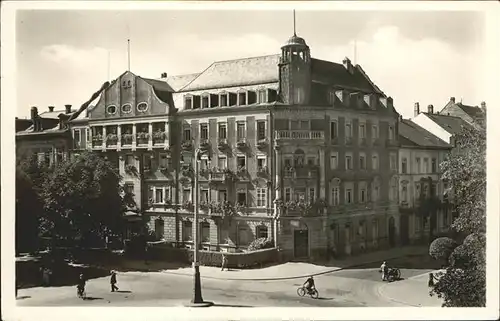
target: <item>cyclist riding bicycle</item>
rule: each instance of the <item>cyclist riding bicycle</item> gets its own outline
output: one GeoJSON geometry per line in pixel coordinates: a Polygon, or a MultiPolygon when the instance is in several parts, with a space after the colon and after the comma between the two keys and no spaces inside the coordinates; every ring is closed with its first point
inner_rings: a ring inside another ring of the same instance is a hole
{"type": "Polygon", "coordinates": [[[314,281],[313,276],[311,276],[305,281],[304,285],[309,295],[315,287],[315,285],[314,281]]]}

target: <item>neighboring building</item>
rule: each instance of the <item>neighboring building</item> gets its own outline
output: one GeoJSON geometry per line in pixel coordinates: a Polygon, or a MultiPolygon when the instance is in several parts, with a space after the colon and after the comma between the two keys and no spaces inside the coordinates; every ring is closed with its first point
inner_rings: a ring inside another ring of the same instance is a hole
{"type": "Polygon", "coordinates": [[[310,51],[304,40],[294,35],[282,48],[282,54],[216,62],[200,73],[169,77],[164,73],[159,80],[140,77],[128,71],[121,75],[101,96],[95,107],[89,109],[86,116],[71,121],[75,149],[90,149],[101,152],[119,168],[124,178],[125,191],[135,198],[138,209],[158,238],[181,247],[192,246],[194,150],[202,150],[200,174],[200,242],[203,250],[238,251],[247,247],[255,238],[271,237],[286,258],[316,258],[333,253],[350,254],[397,244],[399,240],[398,181],[398,115],[391,100],[368,77],[359,65],[353,66],[347,57],[341,64],[311,58],[310,51]],[[221,219],[225,200],[236,204],[237,215],[230,219],[221,219]]]}
{"type": "MultiPolygon", "coordinates": [[[[38,114],[38,107],[31,107],[30,126],[21,131],[16,132],[16,156],[19,158],[26,158],[34,155],[37,156],[39,161],[44,163],[49,166],[54,165],[66,159],[71,148],[72,137],[67,126],[67,118],[75,111],[71,110],[71,105],[66,105],[64,110],[60,110],[54,111],[54,107],[50,106],[49,111],[38,114]]],[[[26,122],[23,122],[20,126],[26,127],[26,122]]],[[[16,118],[16,126],[19,120],[16,118]]]]}
{"type": "Polygon", "coordinates": [[[400,144],[399,155],[399,194],[401,229],[401,239],[403,244],[413,243],[419,240],[427,239],[430,233],[429,228],[433,228],[432,235],[436,236],[442,233],[447,232],[452,222],[451,210],[446,206],[448,201],[446,194],[448,187],[441,179],[440,163],[445,160],[451,151],[452,146],[410,120],[401,120],[399,126],[399,140],[400,144]],[[431,220],[418,211],[418,207],[424,202],[429,200],[432,196],[441,202],[440,208],[435,212],[435,216],[430,216],[431,220]]]}

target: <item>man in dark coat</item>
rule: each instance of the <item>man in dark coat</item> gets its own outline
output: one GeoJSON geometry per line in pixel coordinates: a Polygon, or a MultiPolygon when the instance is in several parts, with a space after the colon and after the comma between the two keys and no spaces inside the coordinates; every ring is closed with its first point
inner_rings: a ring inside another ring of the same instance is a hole
{"type": "Polygon", "coordinates": [[[116,285],[117,281],[116,277],[116,273],[113,269],[113,271],[111,271],[111,276],[110,280],[111,288],[111,292],[116,292],[114,291],[119,289],[116,285]]]}

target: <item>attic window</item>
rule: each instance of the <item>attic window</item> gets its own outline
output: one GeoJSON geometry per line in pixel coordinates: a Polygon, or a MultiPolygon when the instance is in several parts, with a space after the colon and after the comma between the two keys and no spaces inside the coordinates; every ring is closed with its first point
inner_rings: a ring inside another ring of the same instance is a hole
{"type": "Polygon", "coordinates": [[[132,110],[132,105],[128,103],[123,105],[122,105],[121,109],[123,113],[127,114],[131,112],[132,110]]]}
{"type": "Polygon", "coordinates": [[[219,95],[214,94],[210,94],[210,108],[217,107],[219,106],[219,95]]]}
{"type": "Polygon", "coordinates": [[[267,91],[264,89],[262,89],[258,91],[258,102],[261,103],[265,103],[267,102],[266,98],[268,97],[266,97],[267,91]]]}
{"type": "Polygon", "coordinates": [[[239,106],[246,105],[247,103],[246,99],[247,97],[247,93],[245,92],[240,92],[238,95],[238,104],[239,106]]]}
{"type": "Polygon", "coordinates": [[[137,110],[140,112],[146,112],[148,108],[148,104],[146,102],[142,102],[137,105],[137,110]]]}
{"type": "Polygon", "coordinates": [[[106,110],[109,115],[113,115],[116,114],[117,109],[115,105],[111,105],[107,107],[106,110]]]}
{"type": "Polygon", "coordinates": [[[199,109],[201,105],[201,97],[199,96],[193,96],[193,109],[199,109]]]}
{"type": "Polygon", "coordinates": [[[193,107],[193,101],[192,96],[186,96],[185,99],[185,109],[192,109],[193,107]]]}
{"type": "Polygon", "coordinates": [[[277,91],[273,89],[268,89],[267,94],[267,102],[272,102],[276,101],[277,97],[277,91]]]}
{"type": "Polygon", "coordinates": [[[247,92],[248,100],[248,105],[255,104],[257,103],[257,95],[255,91],[249,91],[247,92]]]}
{"type": "Polygon", "coordinates": [[[237,95],[234,93],[230,93],[228,94],[229,98],[229,106],[235,106],[237,103],[237,95]]]}
{"type": "Polygon", "coordinates": [[[206,94],[201,97],[201,108],[209,108],[209,96],[206,94]]]}
{"type": "Polygon", "coordinates": [[[228,94],[226,93],[221,93],[219,97],[219,106],[224,107],[228,106],[228,94]]]}

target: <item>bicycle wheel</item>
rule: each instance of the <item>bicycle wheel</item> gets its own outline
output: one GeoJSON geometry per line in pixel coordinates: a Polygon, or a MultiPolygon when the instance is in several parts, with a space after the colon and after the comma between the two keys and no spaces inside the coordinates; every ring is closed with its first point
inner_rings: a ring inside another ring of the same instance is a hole
{"type": "Polygon", "coordinates": [[[319,296],[319,292],[315,289],[311,292],[310,296],[315,299],[317,299],[319,296]]]}
{"type": "Polygon", "coordinates": [[[302,287],[301,287],[297,289],[297,294],[301,297],[303,297],[304,296],[306,292],[304,288],[302,287]]]}

